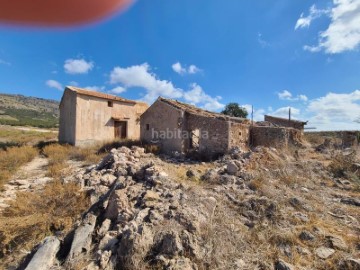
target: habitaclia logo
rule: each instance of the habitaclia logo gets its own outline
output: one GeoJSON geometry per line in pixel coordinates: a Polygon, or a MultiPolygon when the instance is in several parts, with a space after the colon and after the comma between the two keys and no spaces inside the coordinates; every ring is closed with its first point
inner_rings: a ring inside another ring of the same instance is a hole
{"type": "Polygon", "coordinates": [[[162,139],[160,140],[169,139],[192,139],[196,138],[200,139],[208,139],[209,137],[208,131],[202,131],[198,130],[190,131],[177,129],[171,130],[167,127],[166,130],[157,131],[153,129],[151,129],[151,135],[153,140],[155,140],[162,139]]]}

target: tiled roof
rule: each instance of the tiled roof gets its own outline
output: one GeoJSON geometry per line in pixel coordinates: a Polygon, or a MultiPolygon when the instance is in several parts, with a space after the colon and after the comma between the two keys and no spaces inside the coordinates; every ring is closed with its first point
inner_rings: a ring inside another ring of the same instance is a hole
{"type": "Polygon", "coordinates": [[[176,108],[184,111],[191,114],[196,115],[207,117],[215,118],[223,120],[228,120],[236,122],[246,122],[249,120],[243,118],[231,117],[227,115],[222,114],[213,112],[196,107],[196,106],[185,103],[175,100],[170,99],[166,99],[162,97],[157,98],[163,102],[168,104],[176,108]]]}
{"type": "Polygon", "coordinates": [[[265,114],[266,119],[272,120],[271,119],[277,120],[290,122],[302,124],[306,125],[308,122],[296,120],[290,119],[292,120],[290,120],[286,118],[277,117],[266,115],[265,114]]]}
{"type": "Polygon", "coordinates": [[[107,94],[105,93],[94,91],[84,89],[72,86],[67,86],[66,88],[79,94],[89,96],[96,97],[109,100],[118,101],[126,103],[137,104],[146,105],[146,106],[148,105],[144,103],[126,99],[116,96],[107,94]]]}

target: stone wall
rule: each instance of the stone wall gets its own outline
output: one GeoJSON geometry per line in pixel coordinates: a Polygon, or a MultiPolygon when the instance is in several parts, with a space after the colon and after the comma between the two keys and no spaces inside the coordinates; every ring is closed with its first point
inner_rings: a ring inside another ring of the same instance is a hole
{"type": "Polygon", "coordinates": [[[75,135],[76,129],[75,131],[76,123],[76,93],[69,91],[65,91],[60,104],[60,117],[59,134],[58,138],[60,143],[67,143],[75,145],[76,140],[75,135]]]}
{"type": "MultiPolygon", "coordinates": [[[[199,152],[206,154],[217,155],[215,154],[224,153],[228,150],[229,144],[229,122],[221,119],[207,117],[205,116],[189,114],[186,114],[186,125],[185,129],[190,133],[194,130],[199,129],[200,136],[199,141],[199,152]]],[[[185,146],[185,150],[189,150],[190,146],[190,139],[184,141],[185,146]]]]}
{"type": "Polygon", "coordinates": [[[230,122],[229,125],[230,125],[229,132],[230,130],[229,139],[229,148],[238,147],[245,149],[248,147],[250,138],[250,125],[248,124],[243,124],[234,122],[230,122]]]}
{"type": "Polygon", "coordinates": [[[280,127],[267,127],[253,126],[250,131],[251,135],[250,142],[252,146],[257,146],[276,147],[280,148],[281,147],[286,147],[290,144],[297,145],[301,144],[302,138],[302,132],[296,129],[280,127]]]}
{"type": "Polygon", "coordinates": [[[162,151],[169,154],[175,151],[182,152],[184,147],[184,143],[180,136],[178,136],[182,131],[182,129],[184,118],[183,112],[159,100],[157,100],[140,118],[140,134],[141,140],[145,143],[152,143],[157,144],[161,147],[162,151]],[[160,132],[168,133],[164,139],[162,137],[160,132]]]}

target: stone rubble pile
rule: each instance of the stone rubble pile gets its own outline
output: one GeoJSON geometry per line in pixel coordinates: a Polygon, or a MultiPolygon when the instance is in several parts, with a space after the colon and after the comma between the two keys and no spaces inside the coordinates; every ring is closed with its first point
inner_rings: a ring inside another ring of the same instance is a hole
{"type": "Polygon", "coordinates": [[[136,147],[128,148],[123,147],[113,151],[99,164],[79,173],[75,177],[82,187],[90,193],[93,204],[73,233],[72,240],[68,243],[62,239],[58,239],[54,236],[45,239],[39,247],[25,269],[29,270],[50,269],[74,269],[88,261],[83,269],[139,269],[146,265],[154,265],[168,269],[197,269],[194,260],[201,260],[203,254],[198,244],[201,226],[209,221],[217,203],[216,199],[211,197],[201,198],[189,198],[184,191],[184,186],[169,179],[168,175],[150,161],[144,163],[141,158],[152,154],[145,154],[143,148],[136,147]],[[197,208],[191,207],[188,201],[197,199],[197,208]]]}
{"type": "MultiPolygon", "coordinates": [[[[33,270],[51,269],[55,270],[72,269],[94,270],[131,269],[169,269],[174,270],[213,269],[208,256],[216,247],[204,238],[217,210],[226,203],[226,214],[231,217],[220,226],[231,226],[221,229],[230,233],[235,242],[242,242],[244,235],[259,227],[275,229],[281,231],[291,228],[287,218],[298,224],[308,224],[316,211],[301,194],[308,195],[311,189],[299,186],[299,196],[285,195],[282,206],[272,197],[257,191],[255,171],[246,169],[251,162],[260,163],[267,159],[282,162],[283,155],[275,149],[259,147],[247,152],[235,149],[210,165],[205,172],[201,172],[192,167],[185,169],[184,174],[190,181],[200,179],[202,184],[195,187],[185,182],[174,179],[161,169],[163,164],[158,157],[147,153],[139,147],[114,149],[98,164],[79,171],[75,176],[69,177],[64,181],[75,181],[89,194],[92,205],[71,233],[65,236],[59,235],[46,238],[33,252],[22,269],[33,270]],[[232,227],[244,230],[237,235],[232,227]]],[[[312,250],[300,245],[292,247],[286,243],[278,246],[280,257],[273,261],[272,266],[258,258],[244,258],[241,250],[233,250],[235,255],[216,264],[216,268],[231,269],[255,269],[246,267],[252,259],[261,269],[300,269],[289,263],[295,253],[305,256],[313,256],[323,262],[334,257],[340,252],[347,253],[350,249],[348,242],[340,236],[328,233],[314,227],[310,230],[303,229],[294,235],[303,243],[314,245],[319,242],[312,250]]],[[[348,255],[341,262],[340,269],[360,269],[360,261],[348,255]]],[[[357,198],[342,198],[335,199],[343,204],[359,206],[357,198]]],[[[176,166],[182,167],[186,161],[169,160],[176,166]]],[[[321,166],[313,162],[311,169],[322,171],[321,166]]],[[[267,171],[266,166],[260,166],[258,170],[267,171]]],[[[226,247],[232,251],[236,245],[226,247]]]]}

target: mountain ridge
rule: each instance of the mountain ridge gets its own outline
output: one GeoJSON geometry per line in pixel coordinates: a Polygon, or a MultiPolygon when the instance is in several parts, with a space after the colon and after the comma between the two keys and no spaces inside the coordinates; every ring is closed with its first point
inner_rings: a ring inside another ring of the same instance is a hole
{"type": "Polygon", "coordinates": [[[59,102],[55,100],[47,99],[43,98],[26,96],[21,94],[14,94],[0,93],[0,124],[8,125],[25,126],[44,127],[49,128],[58,126],[59,116],[59,102]]]}

